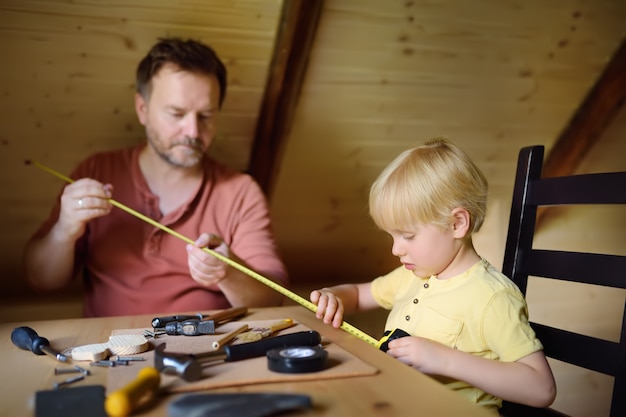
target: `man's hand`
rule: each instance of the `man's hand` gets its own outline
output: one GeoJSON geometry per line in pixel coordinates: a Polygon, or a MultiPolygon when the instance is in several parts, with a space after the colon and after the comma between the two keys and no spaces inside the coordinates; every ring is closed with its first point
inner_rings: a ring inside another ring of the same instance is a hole
{"type": "Polygon", "coordinates": [[[112,186],[103,184],[95,180],[87,178],[82,178],[70,184],[65,187],[61,196],[61,200],[60,211],[57,225],[57,229],[71,239],[76,240],[84,233],[86,225],[92,219],[106,215],[111,211],[112,206],[108,199],[110,199],[112,194],[112,186]]]}
{"type": "Polygon", "coordinates": [[[206,233],[202,233],[195,242],[195,245],[187,244],[188,258],[188,263],[191,276],[194,280],[205,287],[209,287],[217,284],[225,278],[229,272],[230,266],[221,261],[211,254],[201,249],[207,247],[224,256],[230,258],[230,250],[227,244],[217,235],[206,233]]]}

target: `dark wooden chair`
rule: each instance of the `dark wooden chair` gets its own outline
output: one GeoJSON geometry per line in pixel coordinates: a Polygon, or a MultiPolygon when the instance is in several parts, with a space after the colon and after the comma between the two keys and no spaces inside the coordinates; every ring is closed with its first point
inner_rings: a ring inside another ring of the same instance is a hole
{"type": "MultiPolygon", "coordinates": [[[[528,276],[619,288],[626,288],[626,256],[533,249],[537,210],[540,206],[597,204],[626,204],[626,172],[602,173],[550,178],[541,178],[544,150],[543,145],[521,149],[519,156],[503,265],[503,272],[513,280],[526,295],[528,276]]],[[[619,342],[610,341],[531,322],[532,327],[543,344],[546,356],[614,377],[614,383],[610,411],[610,417],[626,417],[626,309],[625,305],[619,342]]],[[[553,409],[537,409],[505,401],[500,414],[507,417],[560,416],[565,415],[553,409]]],[[[562,293],[553,297],[565,297],[562,293]]]]}

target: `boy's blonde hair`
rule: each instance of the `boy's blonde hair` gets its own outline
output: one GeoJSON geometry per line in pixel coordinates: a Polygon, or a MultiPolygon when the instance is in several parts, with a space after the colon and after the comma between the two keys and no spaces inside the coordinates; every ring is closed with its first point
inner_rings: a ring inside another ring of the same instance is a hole
{"type": "Polygon", "coordinates": [[[377,226],[385,231],[402,231],[413,230],[417,224],[434,224],[447,229],[452,223],[451,211],[459,206],[470,213],[470,235],[480,229],[485,218],[488,184],[483,174],[465,152],[445,138],[437,138],[429,141],[423,145],[402,153],[384,169],[371,187],[369,201],[370,214],[377,226]]]}

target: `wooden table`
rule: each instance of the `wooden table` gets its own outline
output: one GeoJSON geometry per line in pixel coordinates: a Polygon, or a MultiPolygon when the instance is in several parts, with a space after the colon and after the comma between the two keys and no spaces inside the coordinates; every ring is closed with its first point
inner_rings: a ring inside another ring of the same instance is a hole
{"type": "MultiPolygon", "coordinates": [[[[244,386],[231,389],[224,388],[211,392],[276,392],[305,394],[311,397],[314,405],[314,409],[295,413],[299,416],[356,416],[360,417],[372,415],[401,416],[417,415],[430,416],[452,416],[477,417],[491,415],[428,377],[385,354],[372,346],[340,329],[335,329],[316,319],[312,312],[299,305],[279,308],[253,309],[246,319],[255,320],[279,319],[290,317],[310,328],[319,331],[326,340],[336,344],[379,370],[377,375],[316,381],[305,381],[244,386]]],[[[0,394],[0,416],[23,416],[34,415],[34,392],[41,390],[51,390],[54,382],[64,379],[69,375],[54,375],[54,368],[61,364],[47,355],[38,356],[14,346],[10,339],[11,330],[19,326],[30,326],[41,336],[49,339],[51,346],[57,350],[63,350],[74,346],[106,342],[114,329],[149,328],[153,315],[38,321],[0,324],[0,361],[3,388],[0,394]]],[[[99,384],[107,387],[108,368],[90,367],[92,374],[74,386],[99,384]]],[[[154,407],[137,415],[146,416],[167,416],[167,404],[181,393],[161,397],[154,407]]]]}

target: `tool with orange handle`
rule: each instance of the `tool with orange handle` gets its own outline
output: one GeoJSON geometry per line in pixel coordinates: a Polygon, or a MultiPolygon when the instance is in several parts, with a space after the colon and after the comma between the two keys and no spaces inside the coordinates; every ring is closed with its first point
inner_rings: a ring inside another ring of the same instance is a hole
{"type": "Polygon", "coordinates": [[[154,391],[160,385],[160,373],[156,368],[152,367],[141,368],[136,379],[120,389],[107,396],[105,403],[105,410],[109,417],[124,417],[130,415],[133,410],[144,396],[150,392],[154,391]]]}

